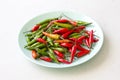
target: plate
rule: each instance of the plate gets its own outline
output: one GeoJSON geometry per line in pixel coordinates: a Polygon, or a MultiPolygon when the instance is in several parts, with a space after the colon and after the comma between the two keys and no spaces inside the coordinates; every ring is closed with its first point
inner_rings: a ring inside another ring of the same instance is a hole
{"type": "Polygon", "coordinates": [[[18,40],[19,46],[22,51],[22,52],[25,57],[26,58],[30,61],[41,66],[55,68],[63,68],[70,67],[74,66],[79,65],[91,59],[92,58],[98,53],[102,46],[104,38],[103,33],[100,27],[97,23],[96,21],[95,21],[91,18],[83,14],[76,13],[74,12],[60,11],[56,11],[54,12],[50,12],[42,14],[36,17],[35,17],[27,22],[22,28],[20,31],[19,35],[19,39],[18,40]],[[99,38],[99,42],[95,44],[91,52],[90,53],[90,54],[84,56],[74,61],[73,63],[69,64],[62,64],[52,63],[46,62],[42,60],[37,60],[33,59],[31,55],[31,51],[28,50],[24,48],[25,43],[26,45],[26,40],[24,35],[23,32],[30,30],[33,26],[41,21],[45,20],[45,19],[58,17],[62,14],[64,14],[71,18],[71,19],[76,20],[80,20],[88,22],[92,22],[92,26],[91,24],[87,29],[92,29],[96,32],[94,34],[98,36],[99,38]]]}

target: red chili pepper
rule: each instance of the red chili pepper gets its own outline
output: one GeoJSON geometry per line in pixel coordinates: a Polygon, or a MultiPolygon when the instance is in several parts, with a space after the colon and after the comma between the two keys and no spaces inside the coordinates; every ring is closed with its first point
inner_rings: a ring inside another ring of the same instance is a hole
{"type": "Polygon", "coordinates": [[[60,45],[64,47],[68,47],[67,48],[74,46],[73,45],[72,43],[61,43],[60,45]]]}
{"type": "Polygon", "coordinates": [[[57,30],[53,30],[55,31],[52,33],[57,34],[63,34],[69,31],[68,28],[61,28],[57,30]]]}
{"type": "Polygon", "coordinates": [[[74,32],[78,33],[84,29],[86,27],[84,26],[81,26],[77,27],[75,30],[74,28],[74,32]]]}
{"type": "Polygon", "coordinates": [[[32,50],[32,56],[34,59],[38,58],[38,55],[36,51],[34,50],[32,50]]]}
{"type": "Polygon", "coordinates": [[[72,63],[62,58],[57,58],[58,61],[66,64],[69,64],[72,63]]]}
{"type": "Polygon", "coordinates": [[[77,26],[77,22],[70,20],[69,19],[69,24],[70,22],[73,26],[77,26]]]}
{"type": "Polygon", "coordinates": [[[62,37],[64,38],[68,38],[68,36],[75,30],[69,30],[69,31],[63,34],[62,37]]]}
{"type": "Polygon", "coordinates": [[[44,39],[40,38],[37,38],[36,41],[39,42],[46,44],[47,43],[44,39]]]}
{"type": "Polygon", "coordinates": [[[91,30],[89,34],[90,34],[89,39],[90,48],[91,48],[93,41],[94,37],[93,39],[93,30],[91,30]]]}
{"type": "Polygon", "coordinates": [[[71,53],[71,57],[70,62],[73,62],[74,57],[77,49],[77,45],[74,45],[72,48],[71,53]]]}
{"type": "Polygon", "coordinates": [[[86,36],[81,36],[77,39],[77,43],[78,41],[81,45],[83,40],[84,39],[86,38],[86,36]]]}
{"type": "Polygon", "coordinates": [[[34,26],[31,31],[33,32],[39,29],[40,25],[38,24],[34,26]]]}
{"type": "Polygon", "coordinates": [[[69,40],[74,41],[74,42],[78,40],[75,38],[69,38],[69,40]]]}
{"type": "Polygon", "coordinates": [[[54,51],[54,52],[58,57],[63,58],[64,58],[64,54],[62,52],[55,50],[54,51]]]}
{"type": "Polygon", "coordinates": [[[89,38],[86,38],[85,41],[87,47],[90,48],[89,38]]]}
{"type": "Polygon", "coordinates": [[[59,19],[61,20],[56,20],[56,22],[63,23],[65,23],[69,21],[66,19],[59,19]]]}
{"type": "Polygon", "coordinates": [[[89,53],[91,51],[87,50],[89,51],[81,51],[76,54],[76,55],[78,58],[83,56],[89,53]]]}
{"type": "Polygon", "coordinates": [[[51,58],[46,56],[42,56],[41,58],[40,56],[40,59],[48,62],[51,62],[53,60],[51,58]]]}
{"type": "Polygon", "coordinates": [[[77,49],[81,51],[86,51],[88,50],[84,48],[77,44],[77,49]]]}

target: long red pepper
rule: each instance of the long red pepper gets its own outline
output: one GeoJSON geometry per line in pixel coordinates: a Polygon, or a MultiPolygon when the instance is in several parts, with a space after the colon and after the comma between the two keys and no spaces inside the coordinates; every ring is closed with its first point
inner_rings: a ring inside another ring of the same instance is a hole
{"type": "Polygon", "coordinates": [[[36,41],[39,42],[46,44],[47,43],[44,39],[40,38],[37,38],[36,41]]]}
{"type": "Polygon", "coordinates": [[[77,42],[82,43],[83,39],[87,38],[85,37],[87,36],[80,36],[77,40],[77,42]]]}
{"type": "Polygon", "coordinates": [[[46,56],[42,56],[41,58],[40,56],[40,59],[48,62],[51,62],[53,60],[51,58],[46,56]]]}
{"type": "Polygon", "coordinates": [[[83,56],[89,53],[91,51],[87,50],[89,51],[81,51],[76,54],[76,55],[78,58],[83,56]]]}
{"type": "Polygon", "coordinates": [[[66,64],[69,64],[72,63],[62,58],[57,58],[58,61],[66,64]]]}
{"type": "Polygon", "coordinates": [[[57,22],[62,23],[70,22],[66,19],[62,19],[58,20],[54,20],[57,22]]]}
{"type": "Polygon", "coordinates": [[[91,30],[89,34],[90,34],[89,39],[90,49],[92,47],[93,39],[94,39],[93,36],[93,30],[91,30]]]}
{"type": "Polygon", "coordinates": [[[74,42],[78,40],[75,38],[69,38],[69,40],[74,41],[74,42]]]}
{"type": "Polygon", "coordinates": [[[73,62],[73,58],[74,59],[77,48],[77,45],[74,45],[72,48],[71,53],[71,57],[70,62],[73,62]]]}
{"type": "Polygon", "coordinates": [[[74,32],[78,33],[84,29],[86,27],[84,26],[81,26],[77,27],[75,30],[74,28],[74,32]]]}
{"type": "Polygon", "coordinates": [[[64,54],[62,52],[55,50],[54,51],[54,52],[58,57],[63,58],[64,58],[64,54]]]}
{"type": "Polygon", "coordinates": [[[88,51],[88,50],[84,48],[77,44],[77,49],[81,51],[88,51]]]}
{"type": "Polygon", "coordinates": [[[68,28],[61,28],[57,30],[53,30],[55,31],[52,33],[57,34],[63,34],[69,31],[68,28]]]}
{"type": "Polygon", "coordinates": [[[68,38],[68,36],[75,30],[69,30],[69,31],[63,34],[62,37],[64,38],[68,38]]]}
{"type": "Polygon", "coordinates": [[[39,29],[40,25],[41,24],[38,24],[34,26],[31,30],[33,32],[39,29]]]}
{"type": "Polygon", "coordinates": [[[72,43],[61,43],[60,45],[64,47],[68,47],[67,48],[74,46],[73,45],[72,43]]]}

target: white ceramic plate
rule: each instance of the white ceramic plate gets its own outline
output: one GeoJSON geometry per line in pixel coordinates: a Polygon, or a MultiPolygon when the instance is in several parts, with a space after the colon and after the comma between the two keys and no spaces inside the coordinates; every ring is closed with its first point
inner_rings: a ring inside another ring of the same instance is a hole
{"type": "Polygon", "coordinates": [[[103,43],[104,38],[103,33],[100,27],[94,20],[87,16],[82,14],[80,14],[73,12],[55,11],[57,12],[49,12],[38,16],[32,19],[25,24],[20,31],[19,36],[19,40],[18,38],[19,44],[19,45],[25,57],[32,62],[39,65],[47,67],[56,68],[61,68],[70,67],[74,66],[79,65],[89,60],[96,55],[101,48],[103,43]],[[84,56],[74,61],[73,63],[69,64],[59,64],[46,62],[42,60],[37,60],[33,59],[31,55],[31,51],[28,50],[24,48],[24,46],[26,43],[25,34],[24,36],[23,32],[30,30],[33,26],[41,21],[46,20],[44,19],[59,17],[62,13],[66,15],[74,20],[80,20],[88,22],[92,22],[92,25],[89,26],[88,29],[92,29],[96,32],[94,34],[98,36],[99,38],[99,42],[96,43],[93,48],[91,52],[90,53],[90,54],[84,56]]]}

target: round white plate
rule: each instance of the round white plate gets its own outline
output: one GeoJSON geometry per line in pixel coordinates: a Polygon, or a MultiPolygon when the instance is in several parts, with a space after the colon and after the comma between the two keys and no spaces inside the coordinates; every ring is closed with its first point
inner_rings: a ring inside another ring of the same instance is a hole
{"type": "Polygon", "coordinates": [[[38,15],[40,16],[35,17],[29,21],[24,25],[20,31],[19,36],[19,40],[18,38],[19,45],[25,57],[30,61],[36,64],[47,67],[56,68],[61,68],[70,67],[74,66],[79,65],[89,60],[95,56],[101,48],[103,43],[104,38],[103,33],[100,27],[96,22],[97,21],[95,21],[91,18],[85,15],[76,13],[74,12],[67,12],[61,11],[58,11],[54,12],[49,12],[44,14],[38,15]],[[62,64],[52,63],[46,62],[42,60],[37,60],[33,59],[31,55],[31,51],[28,50],[24,48],[24,46],[26,43],[26,39],[24,34],[22,33],[29,30],[33,27],[33,26],[41,21],[45,20],[45,19],[58,17],[62,14],[65,14],[66,15],[74,20],[80,20],[88,22],[93,22],[91,23],[93,24],[86,28],[94,31],[96,32],[94,34],[98,36],[99,40],[94,46],[90,53],[90,54],[84,56],[74,61],[73,63],[69,64],[62,64]]]}

